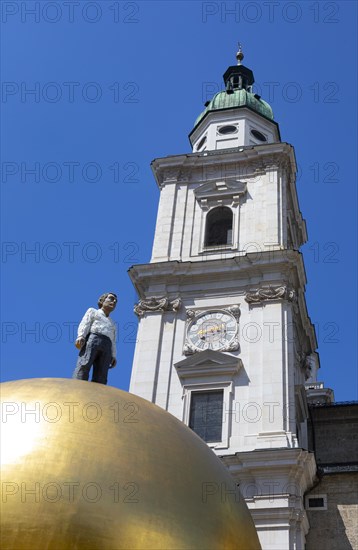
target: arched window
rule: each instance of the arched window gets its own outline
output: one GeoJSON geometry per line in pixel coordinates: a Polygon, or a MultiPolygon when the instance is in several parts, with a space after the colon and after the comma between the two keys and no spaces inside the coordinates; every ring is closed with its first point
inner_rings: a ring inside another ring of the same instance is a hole
{"type": "Polygon", "coordinates": [[[227,207],[218,207],[211,210],[208,214],[206,220],[205,242],[205,246],[226,245],[232,244],[232,237],[233,215],[231,209],[227,207]]]}

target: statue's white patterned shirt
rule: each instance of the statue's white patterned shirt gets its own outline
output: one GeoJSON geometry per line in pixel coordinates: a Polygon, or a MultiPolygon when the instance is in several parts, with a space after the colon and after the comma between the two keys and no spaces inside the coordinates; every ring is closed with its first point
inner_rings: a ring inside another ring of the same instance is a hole
{"type": "Polygon", "coordinates": [[[89,308],[86,312],[79,325],[77,338],[85,338],[90,332],[104,335],[110,338],[112,345],[112,357],[116,358],[116,326],[110,317],[106,316],[102,309],[89,308]]]}

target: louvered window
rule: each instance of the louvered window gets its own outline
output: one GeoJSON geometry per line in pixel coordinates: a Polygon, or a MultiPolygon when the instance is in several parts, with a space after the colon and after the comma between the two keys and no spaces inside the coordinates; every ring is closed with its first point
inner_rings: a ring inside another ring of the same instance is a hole
{"type": "Polygon", "coordinates": [[[191,397],[189,427],[206,442],[220,442],[222,438],[222,424],[223,402],[223,390],[218,391],[198,392],[192,392],[191,397]]]}

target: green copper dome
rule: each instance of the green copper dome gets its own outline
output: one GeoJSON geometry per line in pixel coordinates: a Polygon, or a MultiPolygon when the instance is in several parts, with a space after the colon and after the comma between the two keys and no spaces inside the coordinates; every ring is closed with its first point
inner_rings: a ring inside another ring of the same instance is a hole
{"type": "Polygon", "coordinates": [[[194,128],[201,121],[208,112],[223,109],[229,109],[246,106],[270,120],[274,119],[273,112],[271,106],[256,95],[244,89],[234,89],[231,93],[227,93],[227,91],[222,91],[216,94],[204,110],[195,121],[194,128]]]}

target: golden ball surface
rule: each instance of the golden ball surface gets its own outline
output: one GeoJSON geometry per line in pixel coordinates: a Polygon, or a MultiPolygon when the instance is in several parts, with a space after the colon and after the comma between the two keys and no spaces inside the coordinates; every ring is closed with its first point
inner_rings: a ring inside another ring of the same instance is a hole
{"type": "Polygon", "coordinates": [[[260,548],[255,528],[245,502],[238,492],[234,481],[220,461],[201,439],[175,417],[144,399],[109,386],[76,380],[43,378],[9,382],[1,384],[2,406],[1,445],[2,453],[2,510],[1,516],[2,550],[77,550],[216,549],[255,550],[260,548]]]}

